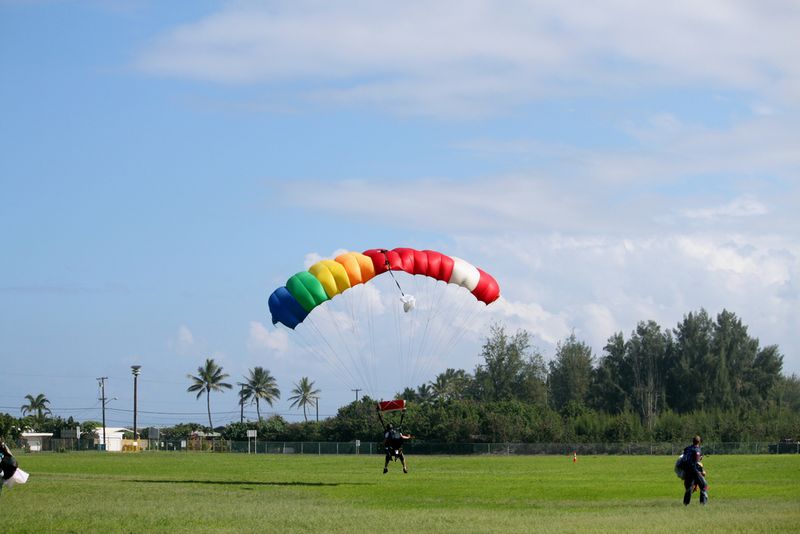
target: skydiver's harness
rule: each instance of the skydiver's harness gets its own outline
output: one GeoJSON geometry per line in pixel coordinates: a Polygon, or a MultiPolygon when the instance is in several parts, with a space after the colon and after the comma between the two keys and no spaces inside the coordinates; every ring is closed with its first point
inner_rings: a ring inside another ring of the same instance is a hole
{"type": "Polygon", "coordinates": [[[383,428],[385,429],[385,446],[386,454],[388,455],[396,461],[398,457],[402,452],[402,446],[403,442],[402,433],[402,426],[406,411],[404,408],[401,413],[400,421],[397,427],[392,427],[390,430],[385,422],[380,411],[378,411],[378,416],[383,428]]]}

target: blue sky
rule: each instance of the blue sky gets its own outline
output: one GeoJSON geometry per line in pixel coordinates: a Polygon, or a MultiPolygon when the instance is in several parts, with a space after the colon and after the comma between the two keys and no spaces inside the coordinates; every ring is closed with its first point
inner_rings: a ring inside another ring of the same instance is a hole
{"type": "MultiPolygon", "coordinates": [[[[528,330],[548,359],[556,343],[573,331],[601,356],[604,341],[617,330],[628,335],[640,320],[652,319],[671,329],[691,310],[735,311],[762,345],[779,344],[787,373],[800,372],[800,282],[800,177],[800,62],[795,52],[800,10],[795,2],[675,2],[668,5],[610,1],[579,9],[561,2],[201,2],[0,0],[0,251],[0,359],[0,410],[17,413],[25,394],[46,393],[58,415],[99,419],[96,377],[109,375],[110,421],[130,426],[131,364],[141,364],[140,421],[156,425],[204,419],[204,405],[186,392],[187,378],[207,356],[217,359],[235,382],[255,364],[270,368],[284,394],[273,410],[295,421],[300,415],[285,402],[294,383],[308,375],[322,390],[321,414],[329,415],[352,398],[351,385],[336,380],[325,364],[301,357],[290,336],[269,324],[267,294],[315,258],[330,257],[335,251],[404,246],[435,249],[467,259],[497,276],[504,294],[465,335],[457,355],[438,363],[473,369],[488,320],[528,330]]],[[[235,394],[214,395],[215,423],[238,418],[235,394]]],[[[393,384],[376,387],[375,395],[390,395],[393,384]]]]}

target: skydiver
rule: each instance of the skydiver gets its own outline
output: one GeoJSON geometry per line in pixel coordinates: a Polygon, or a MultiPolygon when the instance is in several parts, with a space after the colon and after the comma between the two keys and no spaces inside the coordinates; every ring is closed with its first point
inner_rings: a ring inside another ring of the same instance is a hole
{"type": "Polygon", "coordinates": [[[388,465],[390,460],[399,458],[403,467],[403,472],[408,474],[408,466],[403,451],[403,445],[404,441],[412,438],[411,434],[404,434],[399,427],[395,429],[392,424],[388,423],[385,428],[384,434],[385,458],[385,464],[383,470],[384,475],[388,472],[388,465]]]}
{"type": "Polygon", "coordinates": [[[693,438],[692,445],[686,447],[682,456],[679,462],[679,466],[683,471],[683,478],[685,490],[683,501],[684,505],[689,505],[693,491],[699,488],[700,492],[700,504],[705,505],[708,500],[708,487],[705,477],[706,473],[701,462],[702,458],[701,445],[702,441],[700,436],[697,435],[693,438]]]}
{"type": "MultiPolygon", "coordinates": [[[[403,453],[403,445],[405,441],[414,437],[409,434],[404,434],[400,426],[395,428],[391,422],[385,423],[379,409],[378,415],[384,429],[385,464],[383,470],[384,475],[388,472],[388,464],[393,459],[397,460],[399,458],[403,467],[403,472],[408,474],[408,467],[407,462],[403,453]]],[[[405,415],[405,409],[402,414],[405,415]]]]}

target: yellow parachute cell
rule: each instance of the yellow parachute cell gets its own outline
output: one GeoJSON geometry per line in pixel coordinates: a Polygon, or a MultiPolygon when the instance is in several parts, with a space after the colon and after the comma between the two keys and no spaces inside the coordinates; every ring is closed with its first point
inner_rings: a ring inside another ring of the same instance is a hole
{"type": "Polygon", "coordinates": [[[318,279],[330,299],[351,287],[350,279],[343,265],[333,260],[321,260],[310,267],[309,272],[318,279]]]}

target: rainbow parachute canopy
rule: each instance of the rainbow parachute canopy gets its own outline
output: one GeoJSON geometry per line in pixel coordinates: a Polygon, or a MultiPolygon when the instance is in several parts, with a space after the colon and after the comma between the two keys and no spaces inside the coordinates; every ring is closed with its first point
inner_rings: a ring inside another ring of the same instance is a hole
{"type": "Polygon", "coordinates": [[[314,264],[306,271],[300,272],[289,278],[285,286],[280,287],[271,294],[268,302],[273,324],[281,323],[292,330],[305,319],[314,308],[356,285],[365,283],[375,277],[390,271],[403,271],[409,274],[425,276],[465,288],[478,300],[488,305],[500,297],[499,285],[492,276],[462,259],[451,257],[435,251],[406,248],[397,248],[392,250],[380,249],[371,249],[362,253],[347,252],[338,256],[333,260],[322,260],[314,264]]]}

